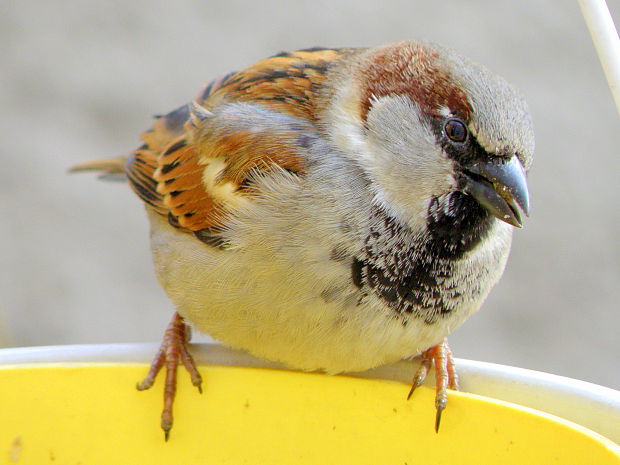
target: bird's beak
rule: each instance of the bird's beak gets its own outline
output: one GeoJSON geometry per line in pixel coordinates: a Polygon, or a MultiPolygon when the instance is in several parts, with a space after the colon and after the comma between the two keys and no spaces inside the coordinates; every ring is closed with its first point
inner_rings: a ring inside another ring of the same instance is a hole
{"type": "Polygon", "coordinates": [[[517,227],[522,227],[521,211],[529,217],[529,197],[525,170],[518,157],[514,156],[508,161],[504,163],[495,161],[477,163],[466,167],[463,171],[465,175],[466,182],[463,190],[473,197],[488,211],[500,220],[517,227]]]}

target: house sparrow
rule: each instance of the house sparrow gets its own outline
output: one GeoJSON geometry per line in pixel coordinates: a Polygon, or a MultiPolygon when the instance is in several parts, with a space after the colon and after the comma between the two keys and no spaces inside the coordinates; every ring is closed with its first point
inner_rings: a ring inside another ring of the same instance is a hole
{"type": "Polygon", "coordinates": [[[147,377],[137,389],[150,388],[162,366],[167,368],[162,423],[167,438],[171,427],[177,365],[183,363],[199,390],[202,381],[188,350],[189,325],[228,345],[295,368],[335,373],[364,370],[421,354],[423,359],[410,392],[422,383],[433,361],[437,369],[436,430],[447,401],[446,389],[459,387],[446,337],[480,306],[502,273],[508,256],[513,226],[520,227],[529,210],[526,176],[532,161],[534,141],[530,115],[523,97],[505,80],[447,48],[429,42],[410,41],[369,49],[310,49],[276,55],[208,84],[194,101],[156,119],[153,126],[142,137],[144,144],[127,156],[79,165],[74,170],[101,170],[106,176],[123,175],[145,204],[151,227],[151,245],[158,279],[177,309],[147,377]]]}

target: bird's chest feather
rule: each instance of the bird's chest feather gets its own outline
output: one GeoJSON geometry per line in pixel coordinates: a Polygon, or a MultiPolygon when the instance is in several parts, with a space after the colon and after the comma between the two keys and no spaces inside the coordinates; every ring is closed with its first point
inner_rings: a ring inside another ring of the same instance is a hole
{"type": "Polygon", "coordinates": [[[363,249],[352,259],[351,268],[353,281],[363,295],[374,295],[396,314],[405,325],[412,319],[422,320],[429,325],[437,324],[441,320],[460,318],[459,314],[472,302],[478,301],[490,282],[494,283],[497,271],[502,269],[508,246],[503,243],[502,227],[495,231],[496,222],[458,193],[453,193],[451,197],[459,197],[452,203],[460,203],[459,208],[449,213],[433,210],[433,205],[425,228],[416,233],[389,216],[379,214],[365,239],[363,249]]]}
{"type": "Polygon", "coordinates": [[[173,229],[158,216],[151,214],[152,246],[158,277],[179,312],[198,329],[231,346],[243,349],[262,357],[283,362],[297,368],[333,372],[362,370],[412,356],[437,343],[459,325],[468,315],[477,310],[503,270],[511,236],[502,226],[474,249],[455,257],[438,257],[421,238],[395,227],[390,221],[379,219],[362,235],[352,240],[348,228],[325,225],[326,212],[317,211],[315,216],[291,223],[288,215],[280,215],[265,203],[265,208],[255,208],[231,227],[229,238],[233,246],[227,250],[217,250],[173,229]]]}

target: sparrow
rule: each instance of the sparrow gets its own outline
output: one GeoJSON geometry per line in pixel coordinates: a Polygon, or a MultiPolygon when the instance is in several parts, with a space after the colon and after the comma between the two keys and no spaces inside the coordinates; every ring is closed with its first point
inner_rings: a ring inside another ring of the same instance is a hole
{"type": "Polygon", "coordinates": [[[167,440],[173,421],[172,411],[178,364],[184,364],[198,390],[203,382],[188,349],[190,326],[228,345],[300,370],[319,370],[331,374],[364,370],[418,355],[423,359],[408,396],[423,382],[432,364],[436,367],[436,431],[447,402],[447,389],[458,389],[458,379],[446,337],[479,308],[503,272],[509,252],[513,227],[520,227],[529,210],[527,178],[535,147],[530,113],[522,95],[503,79],[450,49],[425,41],[407,41],[373,48],[314,48],[278,54],[207,84],[193,101],[155,119],[153,126],[142,135],[143,145],[126,156],[79,164],[73,171],[97,170],[105,177],[123,176],[144,204],[150,223],[150,240],[157,277],[176,309],[161,346],[140,389],[149,389],[162,367],[166,373],[162,426],[167,440]]]}

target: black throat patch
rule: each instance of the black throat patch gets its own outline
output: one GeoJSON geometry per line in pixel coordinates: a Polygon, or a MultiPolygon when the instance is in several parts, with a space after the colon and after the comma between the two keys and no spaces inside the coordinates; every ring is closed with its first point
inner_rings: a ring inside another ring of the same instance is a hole
{"type": "Polygon", "coordinates": [[[366,239],[363,252],[353,260],[351,267],[352,282],[367,295],[373,293],[382,300],[402,318],[403,324],[411,317],[422,319],[429,325],[448,315],[462,304],[464,290],[455,276],[456,267],[463,266],[461,260],[464,254],[476,247],[487,235],[492,225],[493,219],[476,201],[465,194],[455,192],[441,198],[433,199],[429,208],[426,231],[416,233],[385,213],[380,212],[366,239]]]}

